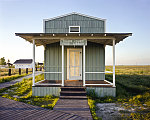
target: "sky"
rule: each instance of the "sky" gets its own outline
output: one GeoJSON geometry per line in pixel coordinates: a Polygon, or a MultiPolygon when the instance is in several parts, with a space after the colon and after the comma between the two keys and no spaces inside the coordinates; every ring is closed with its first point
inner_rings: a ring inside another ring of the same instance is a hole
{"type": "MultiPolygon", "coordinates": [[[[127,38],[122,42],[116,45],[116,65],[150,65],[150,36],[149,38],[150,30],[150,0],[0,0],[0,58],[4,56],[7,62],[8,58],[12,64],[17,59],[32,59],[32,44],[17,36],[15,36],[15,33],[43,33],[43,19],[51,18],[54,17],[74,12],[76,12],[105,19],[106,19],[106,33],[133,33],[133,35],[127,38]]],[[[36,47],[36,62],[44,62],[44,49],[41,45],[40,47],[36,47]]],[[[112,65],[112,47],[108,46],[107,45],[105,55],[105,59],[106,65],[112,65]]]]}

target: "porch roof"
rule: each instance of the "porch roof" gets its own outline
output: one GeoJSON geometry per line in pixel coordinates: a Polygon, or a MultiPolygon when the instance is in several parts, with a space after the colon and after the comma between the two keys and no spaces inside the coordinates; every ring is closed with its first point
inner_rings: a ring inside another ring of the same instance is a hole
{"type": "Polygon", "coordinates": [[[132,36],[132,33],[15,33],[17,37],[18,36],[22,38],[31,43],[32,43],[32,42],[34,38],[36,46],[40,46],[41,45],[45,46],[47,44],[56,43],[54,42],[59,42],[61,40],[72,40],[70,39],[77,40],[86,40],[92,42],[93,42],[101,44],[108,45],[112,46],[113,45],[112,41],[114,38],[116,42],[114,43],[116,44],[123,40],[124,39],[129,36],[132,36]]]}

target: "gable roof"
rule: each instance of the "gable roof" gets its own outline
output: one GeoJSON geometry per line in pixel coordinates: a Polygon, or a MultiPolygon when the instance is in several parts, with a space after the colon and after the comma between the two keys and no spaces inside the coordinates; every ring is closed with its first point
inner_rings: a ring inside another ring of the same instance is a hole
{"type": "Polygon", "coordinates": [[[98,20],[106,21],[106,19],[104,19],[96,17],[83,14],[75,12],[71,12],[73,13],[66,14],[59,16],[47,19],[44,19],[44,21],[54,20],[60,18],[65,17],[71,15],[77,15],[86,17],[98,20]]]}
{"type": "Polygon", "coordinates": [[[20,59],[18,60],[17,60],[13,63],[16,64],[31,64],[32,63],[32,59],[20,59]]]}

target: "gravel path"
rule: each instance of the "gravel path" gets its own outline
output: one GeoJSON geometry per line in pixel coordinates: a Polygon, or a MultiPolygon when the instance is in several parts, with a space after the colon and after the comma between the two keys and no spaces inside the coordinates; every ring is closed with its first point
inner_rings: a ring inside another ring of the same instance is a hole
{"type": "MultiPolygon", "coordinates": [[[[23,78],[28,78],[32,77],[32,74],[29,74],[29,75],[19,78],[16,79],[9,82],[1,83],[0,84],[0,89],[4,88],[9,87],[12,85],[13,85],[18,82],[22,81],[23,78]]],[[[41,74],[41,71],[36,71],[35,74],[36,77],[38,75],[41,74]]]]}

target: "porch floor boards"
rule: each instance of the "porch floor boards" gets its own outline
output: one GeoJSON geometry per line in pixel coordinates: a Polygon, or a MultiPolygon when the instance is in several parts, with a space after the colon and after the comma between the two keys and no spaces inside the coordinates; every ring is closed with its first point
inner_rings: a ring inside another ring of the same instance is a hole
{"type": "MultiPolygon", "coordinates": [[[[112,85],[106,81],[102,80],[86,80],[85,83],[88,84],[90,84],[85,86],[86,87],[113,87],[113,85],[112,85]],[[96,84],[94,85],[89,85],[91,84],[96,84]],[[100,85],[95,85],[97,84],[102,84],[100,85]]],[[[58,87],[56,86],[61,87],[61,85],[52,85],[55,84],[60,84],[63,82],[60,80],[45,80],[43,81],[36,85],[36,86],[41,87],[39,86],[52,87],[58,87]],[[40,85],[41,84],[43,85],[40,85]],[[51,85],[48,85],[49,84],[51,85]]],[[[66,88],[67,87],[83,87],[83,80],[65,80],[64,84],[66,88]]]]}

